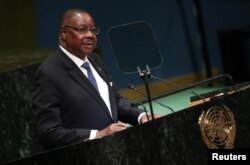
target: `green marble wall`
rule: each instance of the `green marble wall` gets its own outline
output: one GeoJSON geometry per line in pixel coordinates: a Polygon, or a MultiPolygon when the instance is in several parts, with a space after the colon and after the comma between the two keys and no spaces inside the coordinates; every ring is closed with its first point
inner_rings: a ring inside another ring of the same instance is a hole
{"type": "Polygon", "coordinates": [[[20,0],[16,1],[2,0],[0,3],[0,17],[1,23],[0,32],[1,36],[0,45],[0,162],[26,157],[37,152],[41,149],[34,140],[34,135],[32,123],[33,119],[30,100],[31,98],[31,93],[30,93],[33,74],[41,61],[47,56],[50,50],[46,49],[36,49],[35,32],[35,0],[20,0]]]}
{"type": "Polygon", "coordinates": [[[39,64],[33,64],[22,68],[0,73],[0,162],[6,161],[14,159],[26,157],[37,152],[39,152],[40,148],[34,140],[33,122],[33,118],[31,106],[31,88],[32,78],[35,71],[39,64]]]}

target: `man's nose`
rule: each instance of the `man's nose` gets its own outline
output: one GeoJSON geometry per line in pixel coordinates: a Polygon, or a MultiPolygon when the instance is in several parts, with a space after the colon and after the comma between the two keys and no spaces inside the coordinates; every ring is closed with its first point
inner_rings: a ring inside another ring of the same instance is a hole
{"type": "Polygon", "coordinates": [[[96,36],[96,34],[92,31],[90,30],[92,29],[88,29],[86,33],[87,36],[96,36]]]}

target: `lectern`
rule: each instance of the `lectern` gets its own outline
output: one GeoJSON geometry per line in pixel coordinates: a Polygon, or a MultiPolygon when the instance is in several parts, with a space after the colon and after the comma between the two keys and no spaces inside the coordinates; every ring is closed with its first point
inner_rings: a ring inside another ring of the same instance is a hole
{"type": "Polygon", "coordinates": [[[250,82],[249,82],[226,88],[225,94],[213,98],[208,101],[193,106],[171,114],[144,124],[129,128],[122,132],[117,133],[113,135],[93,140],[70,145],[48,151],[25,158],[8,162],[5,164],[12,165],[24,164],[27,165],[70,165],[77,165],[81,164],[88,165],[135,165],[146,164],[150,165],[181,164],[207,164],[208,159],[207,152],[209,148],[220,149],[243,149],[250,148],[250,119],[250,82]]]}

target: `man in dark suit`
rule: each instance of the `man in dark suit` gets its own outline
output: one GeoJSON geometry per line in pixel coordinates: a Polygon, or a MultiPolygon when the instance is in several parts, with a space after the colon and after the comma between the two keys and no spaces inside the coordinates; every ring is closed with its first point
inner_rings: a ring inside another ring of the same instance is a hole
{"type": "Polygon", "coordinates": [[[39,142],[49,149],[90,139],[98,138],[112,134],[126,129],[126,122],[134,125],[148,121],[148,119],[142,110],[131,107],[130,103],[124,98],[118,94],[106,69],[100,57],[93,53],[97,40],[96,36],[99,31],[94,22],[91,16],[87,11],[80,9],[68,9],[62,16],[60,24],[59,37],[59,49],[49,56],[38,69],[34,79],[33,98],[33,104],[35,113],[36,129],[39,138],[39,142]],[[86,61],[89,68],[84,67],[86,61]]]}

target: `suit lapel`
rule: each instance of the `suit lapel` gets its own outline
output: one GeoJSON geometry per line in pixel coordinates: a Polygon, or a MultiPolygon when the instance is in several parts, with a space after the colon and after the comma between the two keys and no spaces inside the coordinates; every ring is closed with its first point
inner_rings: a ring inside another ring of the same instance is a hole
{"type": "Polygon", "coordinates": [[[99,93],[95,88],[89,81],[88,79],[82,72],[74,62],[70,59],[61,51],[59,54],[60,58],[61,58],[63,63],[66,68],[66,69],[68,72],[69,76],[71,76],[73,80],[77,83],[88,92],[90,96],[94,99],[95,99],[98,104],[101,104],[101,107],[106,107],[102,109],[109,115],[112,120],[113,120],[105,103],[101,97],[99,93]]]}
{"type": "Polygon", "coordinates": [[[110,103],[112,116],[115,122],[117,119],[117,114],[115,102],[113,98],[116,97],[113,94],[113,89],[111,84],[112,82],[111,83],[112,79],[111,81],[107,76],[107,72],[106,74],[103,69],[99,66],[101,66],[98,62],[93,59],[91,55],[89,56],[88,57],[88,58],[91,63],[98,73],[103,79],[106,83],[108,87],[110,100],[110,103]]]}
{"type": "Polygon", "coordinates": [[[104,73],[101,67],[95,62],[93,58],[90,57],[92,56],[88,57],[88,58],[92,65],[98,73],[107,84],[109,84],[109,80],[105,74],[104,73]]]}

